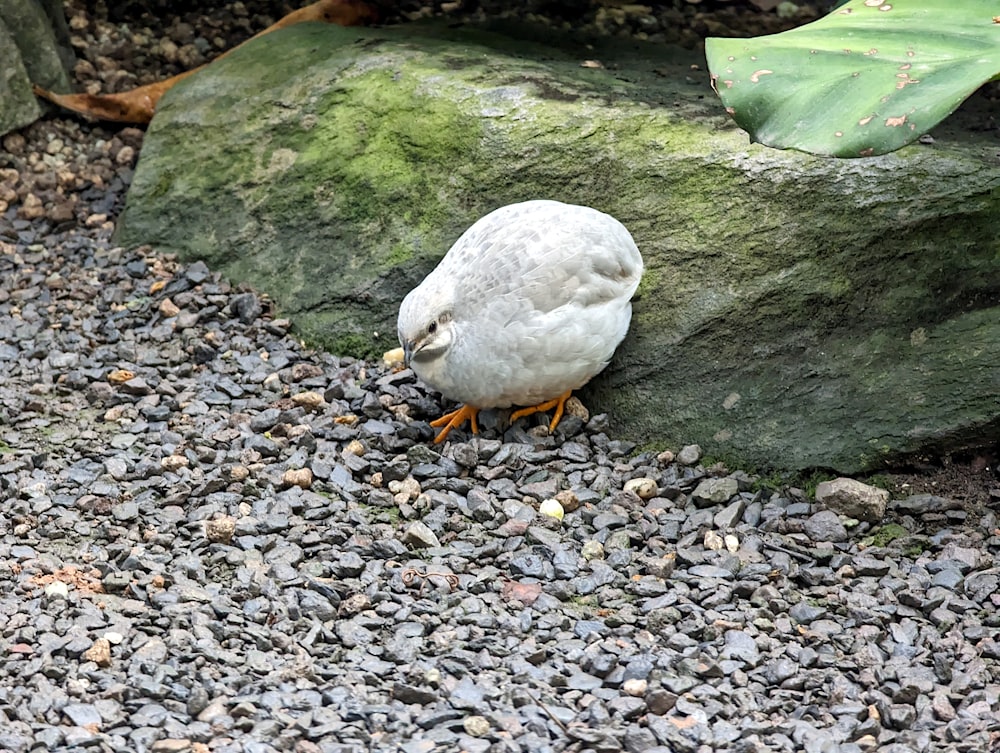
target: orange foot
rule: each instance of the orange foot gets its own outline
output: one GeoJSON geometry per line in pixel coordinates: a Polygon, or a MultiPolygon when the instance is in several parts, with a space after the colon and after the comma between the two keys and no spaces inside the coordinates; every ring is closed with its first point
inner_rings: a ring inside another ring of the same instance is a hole
{"type": "Polygon", "coordinates": [[[555,408],[554,416],[549,426],[550,433],[553,432],[563,416],[566,402],[572,394],[572,390],[570,390],[551,400],[544,402],[532,407],[523,408],[516,411],[511,415],[510,420],[511,423],[522,417],[539,412],[544,412],[550,409],[555,408]]]}
{"type": "Polygon", "coordinates": [[[430,423],[432,427],[444,427],[434,440],[435,445],[441,443],[448,435],[452,429],[460,427],[468,420],[471,421],[472,434],[478,434],[477,416],[479,409],[469,405],[463,405],[456,410],[446,414],[430,423]]]}

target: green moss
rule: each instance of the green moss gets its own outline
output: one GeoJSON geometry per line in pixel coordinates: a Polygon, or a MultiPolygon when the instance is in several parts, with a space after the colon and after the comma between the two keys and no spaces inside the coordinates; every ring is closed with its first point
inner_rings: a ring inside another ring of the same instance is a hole
{"type": "Polygon", "coordinates": [[[865,478],[865,483],[875,487],[888,490],[892,488],[893,484],[893,481],[891,477],[885,474],[876,474],[865,478]]]}
{"type": "Polygon", "coordinates": [[[813,471],[813,472],[800,476],[800,481],[797,485],[803,489],[807,499],[814,500],[816,496],[816,491],[820,482],[832,480],[837,477],[825,471],[813,471]]]}
{"type": "Polygon", "coordinates": [[[658,269],[647,266],[645,268],[637,290],[638,297],[643,298],[651,296],[655,298],[663,288],[663,282],[661,273],[658,269]]]}
{"type": "Polygon", "coordinates": [[[751,487],[752,491],[757,492],[774,492],[781,489],[788,484],[788,473],[771,472],[770,474],[764,475],[759,475],[754,478],[751,487]]]}
{"type": "Polygon", "coordinates": [[[413,249],[402,244],[396,244],[391,250],[388,256],[385,260],[386,266],[393,267],[406,263],[412,260],[413,256],[413,249]]]}
{"type": "Polygon", "coordinates": [[[901,525],[892,523],[880,527],[874,531],[868,538],[873,546],[884,547],[894,540],[908,537],[911,534],[901,525]]]}
{"type": "Polygon", "coordinates": [[[903,554],[912,559],[916,559],[927,550],[927,546],[925,542],[921,541],[916,541],[903,549],[903,554]]]}
{"type": "MultiPolygon", "coordinates": [[[[395,308],[408,290],[406,279],[419,279],[432,264],[420,260],[439,257],[464,228],[453,228],[454,208],[444,187],[460,179],[453,166],[467,162],[474,171],[483,124],[446,97],[436,97],[426,87],[421,55],[408,53],[393,45],[379,63],[359,73],[342,74],[334,87],[316,86],[326,93],[316,98],[306,118],[275,126],[266,145],[247,145],[247,154],[254,154],[254,180],[233,179],[246,206],[256,206],[266,196],[266,210],[247,220],[259,231],[229,263],[229,274],[238,279],[266,277],[268,293],[296,324],[300,335],[313,346],[356,357],[376,357],[394,344],[395,308]],[[284,257],[270,252],[267,227],[282,227],[282,244],[300,250],[293,266],[283,262],[284,257]],[[376,295],[367,318],[371,325],[360,332],[357,304],[372,293],[376,295]],[[428,268],[406,278],[394,272],[419,262],[428,268]],[[413,69],[401,76],[396,60],[404,58],[413,69]],[[393,293],[371,285],[382,276],[393,293]]],[[[354,61],[356,36],[343,52],[343,61],[354,61]]]]}
{"type": "Polygon", "coordinates": [[[168,196],[174,186],[175,176],[165,170],[159,177],[153,186],[149,190],[149,197],[154,200],[168,196]]]}
{"type": "Polygon", "coordinates": [[[816,489],[819,483],[836,477],[827,471],[815,470],[801,473],[770,471],[757,471],[761,474],[756,476],[753,481],[752,487],[753,491],[778,491],[791,487],[800,488],[808,499],[815,499],[816,489]]]}
{"type": "Polygon", "coordinates": [[[395,526],[401,521],[401,514],[399,508],[393,505],[387,507],[370,505],[362,503],[357,503],[357,508],[362,511],[370,521],[389,524],[395,526]]]}
{"type": "Polygon", "coordinates": [[[338,187],[321,213],[330,220],[352,223],[359,234],[359,241],[377,250],[381,266],[390,267],[413,256],[413,239],[446,227],[450,214],[446,196],[440,190],[454,174],[453,165],[476,158],[483,125],[445,97],[436,97],[421,88],[420,65],[407,76],[398,76],[390,58],[383,67],[343,79],[338,87],[321,98],[316,106],[317,126],[290,135],[290,146],[299,153],[294,166],[281,177],[294,195],[297,186],[324,184],[338,187]]]}
{"type": "Polygon", "coordinates": [[[371,352],[372,348],[371,340],[366,338],[362,335],[350,333],[341,335],[332,339],[332,341],[325,337],[322,339],[330,344],[330,350],[333,354],[341,356],[364,357],[357,354],[367,354],[371,352]]]}
{"type": "Polygon", "coordinates": [[[593,595],[574,596],[565,604],[577,612],[588,615],[592,615],[596,610],[600,608],[600,603],[597,597],[593,595]]]}
{"type": "Polygon", "coordinates": [[[656,455],[668,450],[672,450],[672,445],[667,441],[660,439],[656,439],[637,445],[631,453],[632,457],[646,453],[650,453],[656,455]]]}

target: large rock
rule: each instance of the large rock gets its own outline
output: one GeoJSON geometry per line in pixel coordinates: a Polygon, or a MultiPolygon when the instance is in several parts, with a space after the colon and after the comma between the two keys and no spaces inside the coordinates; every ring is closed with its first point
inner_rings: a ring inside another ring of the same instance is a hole
{"type": "Polygon", "coordinates": [[[32,92],[31,84],[36,83],[47,89],[64,92],[70,89],[69,70],[73,62],[68,31],[61,3],[56,0],[1,0],[0,5],[0,135],[31,123],[42,114],[42,106],[32,92]]]}
{"type": "Polygon", "coordinates": [[[711,457],[785,469],[824,466],[847,472],[872,468],[907,453],[984,444],[1000,435],[1000,172],[995,143],[972,132],[871,160],[835,161],[754,146],[726,120],[702,73],[691,73],[692,59],[669,49],[630,45],[567,52],[479,32],[416,26],[371,31],[304,25],[265,36],[178,85],[164,98],[148,133],[118,236],[124,243],[148,243],[210,264],[271,294],[307,339],[341,354],[372,355],[394,346],[397,305],[471,222],[497,206],[539,196],[586,204],[608,211],[630,227],[648,264],[630,335],[610,368],[582,394],[592,410],[609,411],[619,432],[658,444],[700,443],[711,457]],[[584,58],[599,58],[605,68],[580,65],[584,58]]]}
{"type": "Polygon", "coordinates": [[[32,92],[30,80],[21,58],[21,54],[10,31],[0,17],[0,135],[33,122],[41,113],[41,109],[32,92]]]}

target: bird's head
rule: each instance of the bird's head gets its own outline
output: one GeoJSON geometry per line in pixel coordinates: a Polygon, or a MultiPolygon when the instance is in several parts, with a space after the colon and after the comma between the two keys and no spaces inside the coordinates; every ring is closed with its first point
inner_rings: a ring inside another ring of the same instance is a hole
{"type": "Polygon", "coordinates": [[[419,365],[428,363],[443,356],[451,345],[455,337],[454,324],[452,312],[453,301],[451,297],[425,282],[406,296],[400,308],[397,329],[399,341],[404,350],[406,366],[410,366],[412,361],[419,365]]]}

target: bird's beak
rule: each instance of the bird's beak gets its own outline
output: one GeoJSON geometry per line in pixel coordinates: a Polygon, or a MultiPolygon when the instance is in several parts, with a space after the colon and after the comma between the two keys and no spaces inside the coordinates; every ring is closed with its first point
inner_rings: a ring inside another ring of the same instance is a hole
{"type": "Polygon", "coordinates": [[[404,354],[404,367],[409,368],[411,359],[413,353],[414,347],[412,341],[407,340],[402,343],[404,354]]]}

